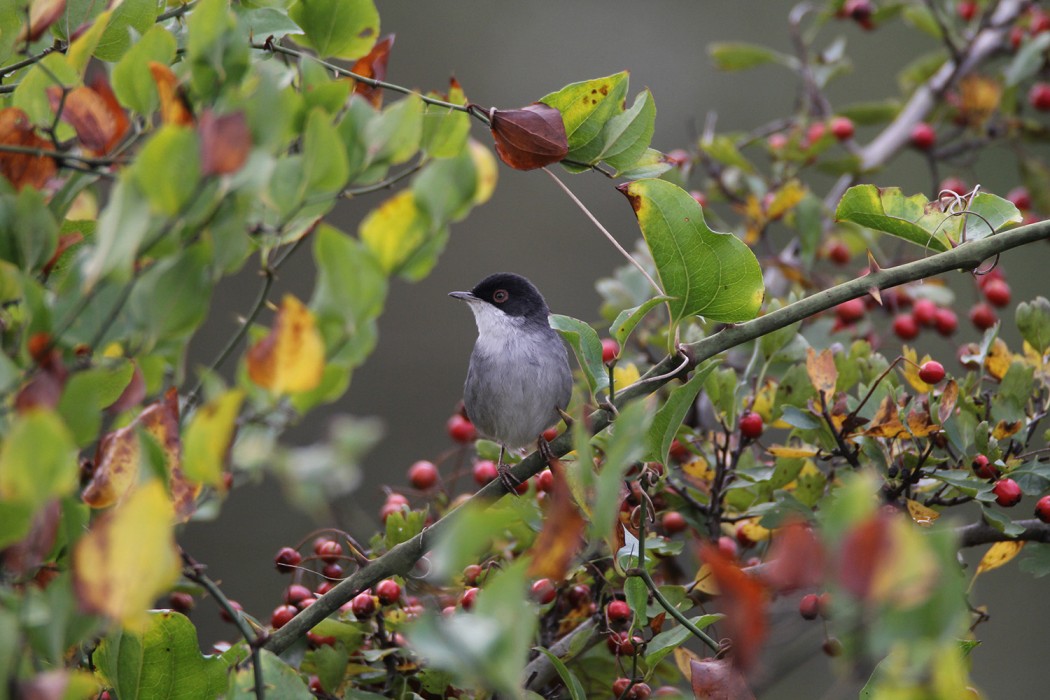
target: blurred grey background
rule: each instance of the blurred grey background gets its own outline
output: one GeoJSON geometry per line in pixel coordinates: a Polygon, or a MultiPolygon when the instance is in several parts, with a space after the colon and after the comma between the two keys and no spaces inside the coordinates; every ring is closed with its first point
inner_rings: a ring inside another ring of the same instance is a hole
{"type": "MultiPolygon", "coordinates": [[[[388,71],[389,81],[425,90],[444,90],[454,74],[472,102],[506,108],[520,107],[568,83],[630,70],[630,99],[646,86],[652,90],[658,110],[654,147],[664,151],[687,146],[709,112],[717,112],[719,129],[750,130],[795,109],[796,79],[782,68],[766,67],[741,73],[717,73],[705,52],[712,41],[751,41],[791,52],[787,16],[794,3],[782,0],[660,1],[588,0],[522,3],[451,0],[436,2],[379,1],[383,33],[396,33],[388,71]]],[[[415,285],[393,280],[375,354],[354,374],[348,395],[331,408],[332,412],[382,418],[386,437],[366,458],[363,485],[340,510],[343,525],[366,540],[377,524],[383,484],[406,485],[406,469],[415,459],[433,458],[451,446],[443,425],[458,403],[475,329],[470,312],[446,296],[448,291],[469,288],[487,273],[509,269],[532,278],[555,312],[596,321],[600,300],[593,284],[624,261],[544,173],[520,173],[501,166],[494,198],[453,228],[450,244],[430,277],[415,285]]],[[[236,488],[217,522],[189,524],[182,543],[247,611],[267,621],[287,580],[270,566],[278,546],[293,545],[318,525],[283,501],[275,482],[236,488]]],[[[980,578],[973,601],[988,605],[993,618],[977,632],[986,643],[973,652],[974,681],[992,698],[1038,697],[1045,694],[1044,631],[1050,622],[1046,583],[1016,572],[1016,564],[980,578]]],[[[851,22],[834,22],[821,32],[821,47],[837,36],[846,36],[855,70],[832,84],[828,94],[833,105],[897,95],[896,73],[913,58],[934,48],[929,38],[899,24],[865,33],[851,22]]],[[[762,698],[855,697],[857,686],[837,685],[832,662],[820,653],[821,640],[812,623],[807,627],[792,625],[775,649],[783,679],[762,698]]],[[[623,245],[632,247],[639,231],[626,200],[599,174],[570,175],[555,170],[623,245]]],[[[249,307],[259,283],[250,270],[217,292],[217,305],[194,347],[194,363],[207,362],[233,330],[235,317],[249,307]]],[[[1046,247],[1003,256],[1016,300],[1046,292],[1046,247]]],[[[1002,194],[1017,181],[1012,158],[999,149],[956,174],[1002,194]]],[[[873,181],[927,193],[932,187],[921,157],[906,152],[873,181]]],[[[307,248],[285,268],[271,299],[288,290],[308,299],[314,282],[307,248]]],[[[388,195],[383,193],[342,205],[331,219],[342,230],[353,231],[364,214],[388,195]]],[[[220,624],[209,600],[195,614],[204,645],[236,635],[232,627],[220,624]]],[[[326,437],[327,417],[318,413],[286,436],[294,444],[308,444],[326,437]]],[[[974,296],[968,285],[959,286],[960,341],[977,338],[964,316],[974,296]]],[[[917,342],[920,352],[940,352],[951,372],[955,348],[924,334],[917,342]]],[[[831,180],[809,179],[819,195],[831,180]]],[[[1031,517],[1027,499],[1014,516],[1031,517]]],[[[489,135],[476,125],[474,136],[487,144],[489,135]]]]}

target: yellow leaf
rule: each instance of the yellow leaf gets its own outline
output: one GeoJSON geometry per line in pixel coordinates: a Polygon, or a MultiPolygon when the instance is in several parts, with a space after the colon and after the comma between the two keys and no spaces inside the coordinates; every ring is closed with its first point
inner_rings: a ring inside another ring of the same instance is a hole
{"type": "Polygon", "coordinates": [[[759,542],[769,540],[772,531],[758,524],[758,518],[753,518],[741,521],[737,525],[737,532],[745,536],[753,542],[759,542]]]}
{"type": "Polygon", "coordinates": [[[486,146],[471,138],[468,144],[472,161],[475,167],[477,183],[473,199],[475,205],[483,204],[490,198],[495,188],[498,177],[498,171],[497,162],[491,151],[486,146]]]}
{"type": "Polygon", "coordinates": [[[907,499],[907,508],[911,517],[916,524],[926,527],[930,526],[940,517],[940,513],[912,499],[907,499]]]}
{"type": "Polygon", "coordinates": [[[174,508],[160,480],[152,480],[136,490],[121,504],[95,521],[90,531],[78,540],[73,553],[73,567],[77,594],[82,607],[107,616],[130,628],[143,629],[148,622],[147,610],[158,596],[170,589],[179,576],[180,564],[173,534],[174,508]]]}
{"type": "Polygon", "coordinates": [[[830,349],[825,349],[818,354],[813,348],[807,348],[806,366],[808,375],[813,386],[819,394],[823,396],[826,402],[830,405],[837,381],[837,369],[834,362],[834,357],[830,349]]]}
{"type": "Polygon", "coordinates": [[[975,578],[982,573],[998,568],[1009,562],[1019,554],[1024,545],[1024,541],[1001,541],[993,544],[986,552],[983,556],[975,572],[975,578]]]}
{"type": "Polygon", "coordinates": [[[713,479],[715,474],[713,469],[709,465],[707,460],[702,457],[698,457],[682,465],[682,470],[687,476],[699,481],[709,482],[713,479]]]}
{"type": "Polygon", "coordinates": [[[324,344],[312,314],[297,298],[287,294],[283,299],[270,333],[250,348],[246,356],[249,377],[256,384],[276,394],[296,393],[315,389],[320,383],[323,375],[325,360],[324,344]]]}
{"type": "Polygon", "coordinates": [[[774,220],[778,219],[788,212],[796,207],[805,197],[807,193],[807,188],[796,179],[792,179],[787,182],[777,190],[766,212],[769,219],[774,220]]]}
{"type": "Polygon", "coordinates": [[[770,454],[776,457],[793,458],[802,458],[815,457],[819,452],[820,449],[806,446],[800,447],[794,447],[774,445],[766,451],[770,454]]]}
{"type": "Polygon", "coordinates": [[[992,434],[995,439],[1002,440],[1015,434],[1023,427],[1023,422],[1021,421],[1008,422],[1004,420],[1000,420],[995,427],[992,434]]]}
{"type": "Polygon", "coordinates": [[[768,379],[756,393],[755,399],[751,407],[752,411],[758,414],[762,417],[764,422],[769,423],[772,415],[772,407],[774,403],[777,387],[775,383],[768,379]]]}
{"type": "Polygon", "coordinates": [[[359,234],[362,241],[375,255],[385,273],[389,274],[397,271],[420,247],[426,240],[430,227],[429,218],[418,206],[411,190],[407,189],[388,199],[366,216],[359,227],[359,234]]]}
{"type": "Polygon", "coordinates": [[[187,478],[198,483],[221,487],[223,480],[223,468],[236,425],[236,420],[244,393],[236,389],[225,393],[216,399],[201,407],[193,417],[186,431],[183,468],[187,478]]]}
{"type": "Polygon", "coordinates": [[[691,679],[691,663],[701,661],[701,657],[683,646],[675,646],[672,654],[676,666],[684,678],[691,679]]]}
{"type": "Polygon", "coordinates": [[[985,361],[985,366],[988,371],[995,379],[1000,380],[1004,377],[1009,368],[1012,363],[1013,359],[1008,347],[1004,341],[1000,338],[996,338],[988,352],[985,361]]]}
{"type": "Polygon", "coordinates": [[[636,382],[640,379],[640,374],[636,365],[632,363],[618,364],[613,368],[613,386],[614,392],[625,388],[636,382]]]}
{"type": "Polygon", "coordinates": [[[716,596],[720,594],[719,590],[713,576],[710,565],[704,563],[697,572],[692,588],[706,594],[716,596]]]}

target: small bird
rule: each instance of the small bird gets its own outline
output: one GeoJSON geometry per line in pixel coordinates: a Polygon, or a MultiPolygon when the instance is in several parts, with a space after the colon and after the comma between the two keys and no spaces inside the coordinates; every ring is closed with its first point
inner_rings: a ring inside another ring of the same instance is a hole
{"type": "Polygon", "coordinates": [[[478,330],[478,336],[471,356],[464,388],[464,405],[468,417],[482,434],[502,445],[498,468],[505,485],[515,487],[503,462],[504,450],[520,448],[535,441],[542,453],[548,446],[541,433],[558,422],[571,397],[573,381],[565,346],[559,335],[550,327],[548,319],[550,311],[544,298],[527,278],[511,273],[496,273],[480,281],[472,290],[451,292],[450,296],[467,302],[474,314],[478,330]]]}

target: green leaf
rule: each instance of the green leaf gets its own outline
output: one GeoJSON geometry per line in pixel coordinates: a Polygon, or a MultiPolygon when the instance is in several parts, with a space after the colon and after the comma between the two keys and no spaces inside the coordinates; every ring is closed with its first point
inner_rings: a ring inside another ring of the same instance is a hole
{"type": "Polygon", "coordinates": [[[135,325],[143,331],[150,340],[159,341],[181,339],[195,331],[208,313],[212,283],[208,268],[209,255],[206,246],[198,244],[172,256],[163,258],[145,272],[134,286],[128,305],[129,315],[135,325]]]}
{"type": "Polygon", "coordinates": [[[1042,355],[1050,346],[1050,302],[1044,297],[1038,296],[1030,302],[1021,302],[1016,309],[1015,321],[1023,339],[1042,355]]]}
{"type": "Polygon", "coordinates": [[[94,51],[94,55],[101,60],[109,62],[117,62],[132,45],[130,29],[140,36],[154,25],[158,12],[158,3],[154,0],[124,0],[111,11],[111,15],[107,26],[94,51]]]}
{"type": "Polygon", "coordinates": [[[53,116],[46,90],[51,87],[73,88],[81,83],[79,75],[62,54],[53,53],[48,55],[37,65],[33,66],[16,87],[11,100],[11,105],[22,109],[33,123],[42,126],[50,126],[53,116]]]}
{"type": "Polygon", "coordinates": [[[570,84],[558,91],[542,97],[539,101],[561,112],[570,149],[565,159],[584,163],[595,162],[605,144],[601,137],[608,121],[622,112],[622,107],[628,88],[628,73],[624,71],[610,76],[570,84]]]}
{"type": "MultiPolygon", "coordinates": [[[[679,624],[656,635],[650,640],[646,647],[645,658],[646,665],[651,668],[655,668],[660,661],[691,638],[692,632],[686,627],[679,624]]],[[[694,627],[702,630],[723,618],[722,614],[706,614],[689,619],[694,627]]]]}
{"type": "Polygon", "coordinates": [[[434,223],[448,223],[460,220],[467,215],[473,206],[478,184],[478,172],[469,150],[462,150],[457,156],[433,161],[427,164],[415,179],[411,187],[417,202],[434,223]]]}
{"type": "Polygon", "coordinates": [[[750,69],[758,66],[770,64],[777,64],[789,67],[797,67],[797,59],[772,50],[764,46],[741,42],[717,42],[709,45],[708,52],[716,68],[725,71],[736,71],[750,69]]]}
{"type": "Polygon", "coordinates": [[[609,386],[609,378],[607,369],[602,360],[601,341],[596,331],[589,325],[577,319],[567,316],[556,314],[552,314],[549,319],[551,327],[558,331],[574,351],[592,393],[596,393],[605,389],[609,386]]]}
{"type": "Polygon", "coordinates": [[[980,240],[1002,229],[1008,224],[1018,224],[1022,222],[1023,218],[1020,212],[1012,202],[990,193],[981,192],[971,199],[968,210],[972,213],[964,216],[965,225],[963,233],[965,241],[980,240]]]}
{"type": "Polygon", "coordinates": [[[604,145],[596,160],[603,160],[618,172],[629,169],[644,155],[650,144],[653,135],[656,113],[655,103],[650,92],[647,88],[637,96],[631,108],[613,117],[606,123],[602,136],[604,145]]]}
{"type": "Polygon", "coordinates": [[[621,500],[620,495],[624,474],[645,455],[645,438],[653,417],[645,401],[637,400],[629,403],[621,410],[616,420],[609,430],[609,438],[604,447],[605,459],[601,472],[597,476],[597,481],[588,531],[588,536],[593,542],[609,536],[616,521],[616,516],[621,500]]]}
{"type": "Polygon", "coordinates": [[[839,108],[837,112],[842,116],[849,118],[857,125],[874,125],[887,123],[896,117],[901,108],[901,103],[893,98],[881,101],[859,102],[839,108]]]}
{"type": "Polygon", "coordinates": [[[57,414],[41,409],[15,415],[0,446],[0,501],[23,504],[36,508],[53,499],[73,492],[78,483],[78,470],[75,444],[72,435],[57,414]]]}
{"type": "Polygon", "coordinates": [[[84,265],[85,288],[91,288],[101,279],[113,273],[121,280],[129,279],[136,254],[150,227],[149,204],[137,189],[132,178],[127,176],[121,178],[111,192],[109,201],[99,217],[94,249],[84,265]]]}
{"type": "MultiPolygon", "coordinates": [[[[94,652],[92,660],[105,683],[113,688],[122,700],[193,698],[204,700],[217,697],[226,690],[227,665],[218,657],[201,655],[195,627],[184,615],[170,610],[152,612],[149,616],[149,624],[141,634],[130,631],[117,631],[104,638],[94,652]]],[[[275,679],[267,675],[268,685],[275,679]]]]}
{"type": "Polygon", "coordinates": [[[695,370],[693,376],[684,384],[674,387],[664,402],[657,411],[647,436],[647,446],[650,459],[664,464],[668,463],[669,450],[679,428],[707,378],[715,367],[716,363],[708,362],[695,370]]]}
{"type": "Polygon", "coordinates": [[[656,306],[671,299],[671,297],[661,295],[650,299],[642,304],[630,309],[626,309],[620,312],[610,327],[610,335],[623,347],[634,329],[648,313],[652,309],[656,306]]]}
{"type": "Polygon", "coordinates": [[[155,82],[149,69],[149,63],[153,61],[167,65],[173,61],[177,48],[176,41],[172,34],[159,25],[154,25],[127,51],[113,69],[112,74],[113,90],[120,102],[141,115],[151,114],[157,109],[159,102],[155,82]]]}
{"type": "Polygon", "coordinates": [[[672,168],[672,165],[662,153],[649,147],[640,158],[627,169],[618,173],[619,177],[629,180],[658,177],[672,168]]]}
{"type": "Polygon", "coordinates": [[[386,108],[366,125],[364,140],[369,152],[368,163],[399,164],[408,160],[418,151],[423,131],[423,103],[418,95],[409,95],[386,108]]]}
{"type": "Polygon", "coordinates": [[[738,168],[746,173],[752,173],[756,170],[753,165],[737,148],[732,138],[723,134],[701,142],[700,147],[705,154],[723,164],[738,168]]]}
{"type": "Polygon", "coordinates": [[[619,187],[631,202],[646,242],[652,254],[665,293],[673,298],[669,304],[674,325],[690,315],[702,315],[712,320],[727,322],[745,321],[755,317],[765,294],[761,269],[753,252],[734,235],[712,231],[705,222],[702,208],[687,192],[667,181],[648,179],[628,183],[619,187]]]}
{"type": "Polygon", "coordinates": [[[1050,46],[1050,34],[1042,32],[1022,44],[1003,73],[1005,88],[1017,86],[1036,75],[1044,63],[1046,51],[1050,46]]]}
{"type": "Polygon", "coordinates": [[[402,266],[425,242],[431,227],[429,217],[418,206],[411,190],[403,190],[387,200],[368,214],[360,224],[359,233],[361,240],[377,259],[384,273],[391,274],[398,271],[402,266]]]}
{"type": "MultiPolygon", "coordinates": [[[[438,159],[458,156],[466,146],[470,128],[470,116],[465,112],[428,104],[425,108],[421,141],[421,147],[430,157],[438,159]]],[[[454,82],[445,101],[463,106],[466,102],[464,94],[458,83],[454,82]]]]}
{"type": "Polygon", "coordinates": [[[224,467],[232,441],[240,408],[244,395],[240,390],[229,390],[207,403],[194,413],[183,435],[183,455],[182,466],[185,476],[193,482],[218,487],[222,486],[224,467]]]}
{"type": "Polygon", "coordinates": [[[339,132],[331,122],[331,117],[320,108],[314,108],[308,115],[303,137],[303,163],[305,184],[311,195],[323,192],[336,192],[343,188],[349,177],[349,166],[339,132]]]}
{"type": "Polygon", "coordinates": [[[941,25],[929,7],[921,6],[909,6],[904,8],[903,13],[903,17],[905,21],[916,29],[938,40],[942,39],[943,33],[941,25]]]}
{"type": "Polygon", "coordinates": [[[79,35],[70,46],[66,56],[70,65],[83,77],[92,54],[96,49],[101,38],[108,25],[112,13],[108,11],[102,13],[96,17],[91,27],[79,35]]]}
{"type": "Polygon", "coordinates": [[[624,584],[625,599],[633,613],[631,626],[634,628],[643,628],[648,622],[646,611],[648,601],[649,593],[648,587],[641,577],[637,576],[629,576],[624,584]]]}
{"type": "Polygon", "coordinates": [[[201,178],[198,140],[196,131],[189,127],[170,124],[160,127],[139,153],[132,170],[135,181],[156,212],[169,217],[178,215],[189,203],[201,178]]]}
{"type": "Polygon", "coordinates": [[[535,647],[535,649],[546,656],[557,672],[570,696],[571,700],[586,700],[586,692],[576,675],[566,666],[564,662],[548,650],[542,647],[535,647]]]}
{"type": "Polygon", "coordinates": [[[323,645],[317,648],[307,651],[300,665],[300,671],[317,677],[322,688],[336,689],[342,684],[346,672],[349,659],[346,649],[323,645]]]}
{"type": "Polygon", "coordinates": [[[380,18],[373,0],[300,0],[289,9],[289,16],[305,31],[305,41],[299,41],[312,48],[322,57],[331,57],[355,60],[367,54],[379,36],[380,18]]]}
{"type": "Polygon", "coordinates": [[[91,368],[72,375],[63,390],[57,410],[72,433],[75,443],[81,448],[96,440],[101,426],[102,410],[114,403],[120,396],[131,380],[134,369],[133,364],[126,360],[120,360],[110,366],[91,368]]]}
{"type": "Polygon", "coordinates": [[[947,53],[943,50],[938,50],[918,57],[907,64],[899,73],[897,79],[901,92],[907,95],[926,82],[938,71],[948,58],[947,53]]]}
{"type": "Polygon", "coordinates": [[[1019,570],[1032,574],[1035,578],[1040,578],[1050,573],[1050,544],[1033,542],[1026,543],[1024,551],[1026,555],[1019,563],[1019,570]]]}
{"type": "Polygon", "coordinates": [[[314,61],[306,61],[299,67],[302,78],[302,93],[304,109],[308,114],[314,107],[319,107],[333,117],[344,107],[352,88],[351,82],[345,79],[334,79],[328,68],[314,61]]]}
{"type": "MultiPolygon", "coordinates": [[[[261,649],[260,655],[262,674],[266,684],[266,697],[280,698],[284,700],[316,700],[298,672],[279,657],[266,649],[261,649]]],[[[250,664],[243,664],[235,674],[231,674],[225,696],[225,700],[256,700],[257,696],[255,689],[254,672],[250,664]]]]}
{"type": "Polygon", "coordinates": [[[32,187],[25,187],[16,194],[0,195],[0,259],[14,264],[27,272],[36,272],[48,261],[55,251],[58,240],[58,225],[47,206],[44,193],[32,187]]]}
{"type": "Polygon", "coordinates": [[[1025,531],[1025,528],[1013,522],[1010,517],[998,511],[993,509],[982,503],[981,505],[984,518],[992,527],[1010,537],[1016,537],[1025,531]]]}

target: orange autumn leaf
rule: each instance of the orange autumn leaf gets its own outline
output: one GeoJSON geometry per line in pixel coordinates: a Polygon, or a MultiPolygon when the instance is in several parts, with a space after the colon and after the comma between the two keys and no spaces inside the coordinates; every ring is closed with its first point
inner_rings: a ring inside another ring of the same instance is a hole
{"type": "MultiPolygon", "coordinates": [[[[375,43],[369,53],[357,60],[349,70],[356,75],[380,81],[385,80],[389,55],[395,38],[395,34],[390,34],[375,43]]],[[[383,89],[355,79],[353,91],[366,99],[377,108],[381,107],[383,96],[383,89]]]]}
{"type": "Polygon", "coordinates": [[[806,362],[807,373],[813,386],[826,403],[830,404],[836,387],[838,375],[834,360],[834,356],[830,349],[822,350],[819,354],[812,348],[808,348],[806,362]]]}
{"type": "Polygon", "coordinates": [[[708,565],[720,593],[720,599],[726,618],[722,624],[732,643],[732,659],[735,666],[744,671],[754,667],[758,657],[758,653],[767,633],[766,609],[767,605],[766,590],[762,583],[742,571],[734,561],[714,544],[705,541],[700,548],[702,560],[708,565]]]}
{"type": "Polygon", "coordinates": [[[160,102],[161,123],[179,125],[192,125],[194,120],[190,109],[179,88],[177,78],[168,66],[155,61],[150,61],[148,65],[156,86],[160,102]]]}
{"type": "Polygon", "coordinates": [[[805,458],[814,457],[819,454],[819,448],[804,446],[793,446],[773,445],[767,449],[768,453],[776,457],[789,458],[805,458]]]}
{"type": "MultiPolygon", "coordinates": [[[[18,190],[27,185],[38,189],[42,188],[57,171],[56,161],[51,157],[31,154],[0,151],[0,174],[7,178],[18,190]]],[[[28,115],[17,107],[8,107],[0,110],[0,145],[34,149],[51,150],[50,142],[36,135],[28,115]]]]}
{"type": "Polygon", "coordinates": [[[771,545],[767,559],[768,564],[763,573],[763,578],[776,592],[788,592],[820,584],[823,580],[825,561],[824,548],[810,526],[799,522],[793,522],[778,529],[771,545]]]}
{"type": "Polygon", "coordinates": [[[997,440],[1002,440],[1015,434],[1023,427],[1023,421],[1012,421],[1000,420],[993,429],[992,436],[997,440]]]}
{"type": "Polygon", "coordinates": [[[530,549],[532,555],[528,575],[533,578],[548,578],[554,581],[564,580],[568,571],[584,542],[583,534],[586,524],[574,502],[564,470],[557,461],[558,468],[552,468],[553,482],[543,528],[530,549]]]}
{"type": "Polygon", "coordinates": [[[911,411],[907,417],[907,426],[900,419],[897,405],[893,401],[891,397],[887,396],[883,400],[871,422],[871,426],[862,433],[872,437],[892,439],[896,438],[907,439],[918,437],[926,437],[939,431],[941,427],[932,421],[932,417],[926,411],[911,411]]]}
{"type": "Polygon", "coordinates": [[[89,86],[105,103],[109,112],[113,118],[115,126],[113,140],[107,145],[106,152],[111,151],[123,138],[127,133],[130,127],[130,123],[127,114],[117,98],[104,74],[98,74],[91,81],[89,86]]]}
{"type": "Polygon", "coordinates": [[[125,501],[93,523],[89,532],[79,539],[73,552],[73,571],[76,594],[83,608],[112,618],[127,627],[139,630],[147,619],[147,611],[157,596],[169,590],[178,578],[180,565],[173,533],[174,508],[162,484],[154,479],[133,491],[125,501]]]}
{"type": "Polygon", "coordinates": [[[914,522],[919,525],[925,527],[931,526],[940,516],[939,512],[912,499],[907,499],[906,504],[908,512],[914,522]]]}
{"type": "MultiPolygon", "coordinates": [[[[118,120],[105,99],[91,88],[85,87],[74,88],[64,94],[60,87],[49,87],[47,93],[53,111],[61,114],[61,119],[72,126],[79,140],[85,149],[95,153],[104,153],[117,144],[124,133],[118,120]]],[[[126,132],[127,123],[125,118],[123,127],[126,132]]]]}
{"type": "Polygon", "coordinates": [[[272,330],[249,349],[246,356],[249,377],[257,385],[277,394],[295,393],[312,390],[320,384],[324,368],[325,356],[324,344],[312,314],[298,299],[291,295],[286,295],[281,302],[272,330]]]}

